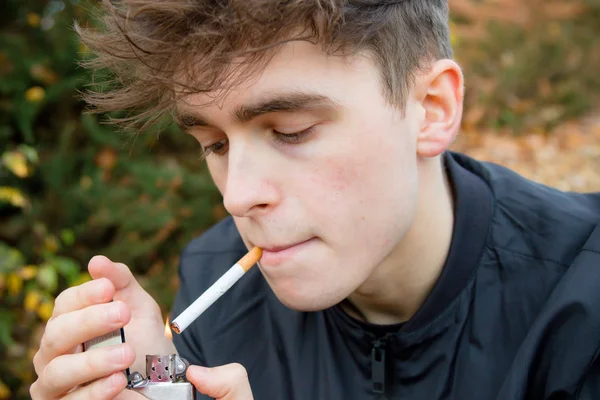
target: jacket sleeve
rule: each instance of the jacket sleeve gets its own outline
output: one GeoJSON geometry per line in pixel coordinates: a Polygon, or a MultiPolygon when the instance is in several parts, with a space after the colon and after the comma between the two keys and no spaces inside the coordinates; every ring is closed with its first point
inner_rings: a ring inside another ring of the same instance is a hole
{"type": "Polygon", "coordinates": [[[580,389],[579,388],[577,399],[582,400],[589,400],[600,399],[600,358],[598,355],[599,349],[596,354],[596,359],[595,359],[586,375],[584,377],[580,389]]]}

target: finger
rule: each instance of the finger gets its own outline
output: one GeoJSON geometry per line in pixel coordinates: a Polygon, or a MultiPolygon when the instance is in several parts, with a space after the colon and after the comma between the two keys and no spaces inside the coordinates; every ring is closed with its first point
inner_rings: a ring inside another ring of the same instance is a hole
{"type": "Polygon", "coordinates": [[[88,265],[88,270],[91,276],[95,279],[106,278],[113,284],[116,290],[115,298],[130,304],[134,307],[138,306],[145,307],[151,303],[154,307],[155,303],[147,292],[139,284],[128,267],[125,264],[113,262],[105,256],[95,256],[90,261],[88,265]]]}
{"type": "Polygon", "coordinates": [[[251,400],[253,398],[246,370],[241,364],[234,363],[218,367],[210,368],[195,366],[190,366],[187,371],[187,378],[196,388],[201,393],[219,400],[251,400]]]}
{"type": "Polygon", "coordinates": [[[87,400],[91,399],[98,400],[111,400],[126,388],[127,384],[127,380],[125,376],[122,372],[116,372],[107,377],[99,379],[88,385],[81,387],[65,396],[62,400],[87,400]]]}
{"type": "Polygon", "coordinates": [[[104,277],[110,280],[115,286],[116,290],[125,290],[132,286],[138,285],[133,275],[127,266],[121,263],[116,263],[104,256],[99,255],[93,257],[88,264],[88,270],[94,279],[98,279],[104,277]]]}
{"type": "Polygon", "coordinates": [[[115,372],[122,371],[129,367],[135,359],[135,353],[130,344],[121,344],[120,345],[96,348],[87,352],[64,355],[53,359],[44,369],[40,377],[40,383],[43,385],[45,394],[50,397],[57,397],[68,392],[72,388],[110,375],[115,372]]]}
{"type": "Polygon", "coordinates": [[[83,309],[60,315],[48,322],[40,343],[39,355],[35,361],[36,370],[44,366],[51,360],[61,355],[68,353],[79,344],[94,338],[111,332],[122,327],[129,322],[131,315],[129,309],[124,303],[117,301],[109,303],[94,305],[83,309]]]}
{"type": "Polygon", "coordinates": [[[109,302],[113,298],[115,290],[114,286],[109,279],[102,278],[94,280],[67,289],[56,298],[52,317],[73,311],[80,310],[92,305],[109,302]]]}

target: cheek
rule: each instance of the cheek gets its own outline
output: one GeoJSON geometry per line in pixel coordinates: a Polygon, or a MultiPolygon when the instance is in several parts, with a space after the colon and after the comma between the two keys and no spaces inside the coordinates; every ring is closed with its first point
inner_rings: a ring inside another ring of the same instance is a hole
{"type": "Polygon", "coordinates": [[[318,194],[319,202],[324,201],[324,205],[332,201],[337,202],[348,196],[353,190],[353,185],[358,182],[359,172],[350,162],[343,160],[329,160],[325,162],[323,168],[319,168],[314,171],[310,180],[311,186],[315,187],[314,193],[318,194]]]}
{"type": "Polygon", "coordinates": [[[411,223],[416,211],[417,193],[417,174],[416,155],[411,150],[411,144],[401,140],[384,140],[380,138],[375,145],[360,146],[360,153],[342,153],[325,159],[319,167],[312,170],[312,175],[308,187],[303,188],[301,192],[308,195],[306,200],[310,205],[310,212],[324,237],[328,241],[341,252],[349,254],[363,253],[365,258],[360,262],[370,262],[369,258],[377,257],[389,250],[401,239],[411,223]]]}

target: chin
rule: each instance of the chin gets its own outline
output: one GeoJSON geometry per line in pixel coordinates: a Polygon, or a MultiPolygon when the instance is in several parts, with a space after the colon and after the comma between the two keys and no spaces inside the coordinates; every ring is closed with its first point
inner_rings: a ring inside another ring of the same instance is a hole
{"type": "Polygon", "coordinates": [[[274,287],[272,288],[279,301],[289,308],[297,311],[306,312],[311,312],[320,311],[332,307],[340,302],[350,294],[335,293],[330,291],[324,291],[317,287],[306,288],[306,290],[298,290],[298,284],[295,288],[285,290],[274,287]]]}

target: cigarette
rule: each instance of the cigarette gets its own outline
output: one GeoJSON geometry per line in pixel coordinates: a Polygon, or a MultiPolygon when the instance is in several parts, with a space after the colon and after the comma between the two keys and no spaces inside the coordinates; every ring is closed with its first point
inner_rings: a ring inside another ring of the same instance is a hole
{"type": "Polygon", "coordinates": [[[172,330],[178,334],[182,332],[194,321],[209,307],[237,282],[252,266],[258,262],[262,255],[262,248],[255,247],[236,263],[220,278],[189,306],[171,323],[172,330]]]}

